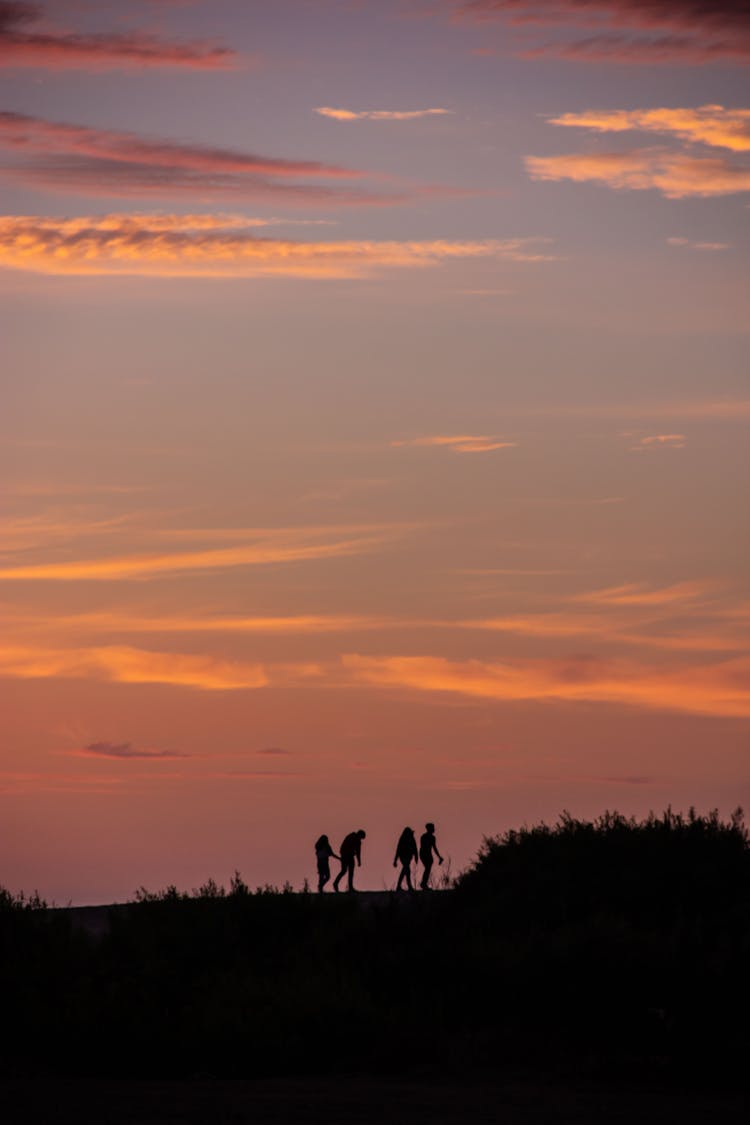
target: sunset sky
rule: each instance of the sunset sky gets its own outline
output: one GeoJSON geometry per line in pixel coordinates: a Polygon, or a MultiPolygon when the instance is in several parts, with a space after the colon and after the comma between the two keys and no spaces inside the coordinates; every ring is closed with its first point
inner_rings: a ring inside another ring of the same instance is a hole
{"type": "Polygon", "coordinates": [[[725,814],[748,799],[750,692],[748,557],[748,205],[750,201],[750,15],[741,0],[54,0],[0,3],[0,614],[0,884],[75,903],[111,902],[172,883],[187,889],[239,869],[250,885],[314,880],[314,839],[366,828],[361,887],[390,887],[399,831],[432,819],[454,875],[473,858],[484,835],[556,815],[719,807],[725,814]]]}

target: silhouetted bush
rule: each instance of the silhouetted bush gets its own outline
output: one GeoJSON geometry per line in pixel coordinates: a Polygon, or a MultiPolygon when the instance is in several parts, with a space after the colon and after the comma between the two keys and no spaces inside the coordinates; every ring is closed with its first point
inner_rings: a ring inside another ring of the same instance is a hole
{"type": "Polygon", "coordinates": [[[609,812],[591,824],[564,815],[554,827],[536,826],[486,840],[477,860],[448,893],[359,900],[354,896],[319,896],[266,887],[251,891],[236,872],[228,891],[211,880],[188,895],[172,887],[154,894],[141,888],[133,903],[111,910],[109,934],[97,939],[74,927],[70,914],[0,891],[0,985],[6,1026],[13,1029],[13,1043],[0,1066],[7,1072],[127,1076],[248,1075],[354,1070],[377,1072],[421,1065],[461,1071],[529,1064],[739,1076],[748,1044],[745,1025],[750,919],[748,836],[739,812],[730,820],[670,812],[639,822],[609,812]]]}

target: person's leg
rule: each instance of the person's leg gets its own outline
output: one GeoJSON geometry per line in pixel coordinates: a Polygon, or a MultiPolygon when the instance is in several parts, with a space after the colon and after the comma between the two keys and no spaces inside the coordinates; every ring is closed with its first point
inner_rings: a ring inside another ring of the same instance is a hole
{"type": "Polygon", "coordinates": [[[349,862],[347,866],[348,876],[348,891],[352,892],[354,889],[353,883],[354,869],[355,863],[353,857],[349,862]]]}
{"type": "Polygon", "coordinates": [[[405,876],[407,888],[410,892],[414,890],[411,877],[411,868],[410,864],[406,864],[403,869],[405,876]]]}
{"type": "Polygon", "coordinates": [[[346,869],[346,864],[344,860],[341,860],[341,868],[334,881],[333,885],[334,891],[338,892],[339,884],[345,873],[346,869]]]}
{"type": "Polygon", "coordinates": [[[319,868],[319,874],[318,889],[319,893],[323,892],[324,888],[330,880],[330,868],[328,864],[321,864],[319,868]]]}
{"type": "Polygon", "coordinates": [[[432,867],[432,862],[424,865],[423,873],[420,885],[422,890],[425,890],[429,888],[429,883],[430,875],[432,867]]]}

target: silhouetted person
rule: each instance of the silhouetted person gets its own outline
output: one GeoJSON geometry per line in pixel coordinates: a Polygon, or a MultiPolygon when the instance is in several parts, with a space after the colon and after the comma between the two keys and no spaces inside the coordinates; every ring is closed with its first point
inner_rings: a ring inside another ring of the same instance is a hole
{"type": "Polygon", "coordinates": [[[401,890],[404,879],[409,891],[414,891],[411,879],[411,863],[417,861],[418,857],[417,845],[414,832],[411,828],[406,827],[399,838],[393,863],[394,868],[401,863],[401,870],[397,884],[397,890],[401,890]]]}
{"type": "Polygon", "coordinates": [[[443,858],[440,854],[436,844],[435,827],[433,823],[429,822],[425,826],[426,830],[420,838],[419,857],[424,869],[420,885],[421,889],[425,890],[429,888],[429,882],[431,871],[433,864],[433,854],[437,856],[441,866],[443,862],[443,858]]]}
{"type": "Polygon", "coordinates": [[[355,862],[361,867],[361,842],[366,836],[365,831],[361,829],[348,834],[343,841],[340,848],[341,869],[334,881],[334,891],[338,891],[340,882],[344,875],[348,874],[348,891],[354,891],[353,880],[355,862]]]}
{"type": "Polygon", "coordinates": [[[318,876],[318,892],[322,893],[326,884],[328,883],[331,877],[330,872],[330,858],[340,859],[333,851],[327,835],[321,835],[315,845],[318,876]]]}

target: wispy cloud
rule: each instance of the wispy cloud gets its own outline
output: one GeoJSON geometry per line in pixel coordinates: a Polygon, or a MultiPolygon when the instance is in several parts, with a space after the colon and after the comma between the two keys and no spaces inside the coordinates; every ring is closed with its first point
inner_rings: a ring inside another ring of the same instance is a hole
{"type": "Polygon", "coordinates": [[[516,40],[520,53],[528,57],[555,56],[582,61],[603,61],[638,64],[677,63],[691,64],[727,60],[750,61],[750,16],[745,0],[446,0],[447,9],[456,20],[481,24],[497,22],[514,28],[522,38],[516,40]]]}
{"type": "Polygon", "coordinates": [[[670,199],[719,196],[750,191],[750,168],[735,163],[724,157],[698,157],[657,147],[624,151],[576,153],[542,157],[530,156],[525,158],[526,167],[531,179],[546,181],[570,180],[578,183],[591,182],[622,190],[657,190],[670,199]]]}
{"type": "Polygon", "coordinates": [[[687,249],[706,252],[711,252],[722,251],[730,248],[730,244],[722,242],[695,241],[685,237],[670,237],[666,240],[669,245],[676,247],[683,247],[687,249]]]}
{"type": "Polygon", "coordinates": [[[317,635],[383,630],[403,627],[404,622],[396,618],[362,615],[310,614],[269,617],[265,616],[217,615],[213,612],[200,616],[194,612],[178,615],[167,616],[155,610],[149,613],[135,609],[124,609],[120,611],[105,611],[72,615],[66,614],[55,617],[9,613],[6,617],[6,626],[64,633],[69,637],[73,635],[153,634],[227,634],[272,636],[317,635]]]}
{"type": "Polygon", "coordinates": [[[8,150],[26,158],[36,154],[62,153],[143,166],[147,164],[162,167],[178,167],[195,171],[260,174],[287,178],[303,176],[318,178],[355,178],[364,174],[358,171],[315,161],[269,157],[211,145],[177,143],[169,140],[149,138],[133,132],[98,128],[61,122],[14,112],[0,112],[0,145],[8,150]]]}
{"type": "Polygon", "coordinates": [[[535,252],[536,239],[491,240],[467,242],[442,241],[404,242],[345,241],[314,242],[261,238],[244,227],[255,225],[226,217],[192,216],[114,215],[71,219],[0,216],[0,267],[66,275],[128,275],[174,277],[262,277],[363,278],[394,269],[430,268],[453,258],[489,258],[529,261],[545,260],[546,256],[535,252]]]}
{"type": "Polygon", "coordinates": [[[236,62],[236,53],[229,48],[211,41],[190,39],[184,40],[169,39],[137,30],[120,33],[88,33],[55,27],[45,19],[45,10],[41,4],[9,0],[0,0],[0,67],[32,67],[48,69],[79,69],[96,70],[116,68],[175,67],[206,70],[231,67],[236,62]]]}
{"type": "Polygon", "coordinates": [[[183,752],[170,750],[159,750],[140,748],[129,742],[118,743],[107,741],[96,741],[70,752],[71,756],[82,757],[98,757],[119,760],[137,759],[141,760],[148,759],[161,760],[185,758],[191,756],[183,752]]]}
{"type": "Polygon", "coordinates": [[[566,610],[540,613],[510,615],[466,620],[456,623],[456,627],[519,636],[532,641],[564,641],[580,638],[599,645],[691,653],[746,653],[749,647],[747,633],[740,628],[727,628],[710,614],[695,627],[685,628],[684,623],[673,621],[681,608],[679,604],[626,602],[601,605],[599,613],[585,613],[574,607],[566,610]]]}
{"type": "Polygon", "coordinates": [[[637,131],[669,135],[684,141],[701,143],[708,146],[728,149],[734,152],[750,152],[750,109],[727,109],[720,105],[705,105],[697,108],[658,108],[635,110],[593,110],[565,114],[548,118],[550,124],[566,127],[584,128],[597,133],[615,133],[637,131]]]}
{"type": "Polygon", "coordinates": [[[495,700],[499,702],[532,701],[602,703],[717,717],[750,717],[750,694],[747,689],[750,672],[750,659],[740,658],[709,665],[677,667],[650,666],[633,662],[580,657],[563,660],[516,660],[505,663],[488,663],[476,660],[455,661],[429,656],[395,656],[373,657],[348,655],[343,658],[344,666],[355,681],[397,689],[495,700]]]}
{"type": "Polygon", "coordinates": [[[454,111],[439,107],[416,110],[369,110],[355,111],[343,108],[325,107],[316,107],[315,112],[323,116],[339,121],[349,122],[360,120],[383,121],[406,121],[433,116],[451,115],[454,111]]]}
{"type": "MultiPolygon", "coordinates": [[[[96,128],[12,112],[0,112],[0,148],[3,152],[0,175],[33,187],[98,197],[153,198],[197,197],[201,201],[217,199],[274,202],[282,206],[387,205],[405,202],[429,191],[438,192],[438,187],[384,192],[350,186],[352,181],[362,180],[365,172],[328,163],[270,156],[207,144],[185,143],[119,130],[96,128]]],[[[260,220],[245,220],[246,226],[263,225],[260,220]]],[[[206,229],[210,229],[211,217],[206,215],[206,229]]],[[[169,217],[163,216],[164,230],[169,217]]]]}
{"type": "Polygon", "coordinates": [[[63,793],[105,794],[115,792],[124,783],[121,777],[104,777],[99,774],[89,775],[55,773],[48,771],[40,772],[0,771],[0,794],[10,794],[15,795],[26,793],[37,795],[44,792],[63,793]]]}
{"type": "Polygon", "coordinates": [[[457,453],[481,453],[516,447],[517,442],[507,441],[489,435],[433,435],[392,441],[391,446],[396,447],[441,447],[457,453]]]}
{"type": "Polygon", "coordinates": [[[137,555],[132,554],[57,562],[49,562],[0,567],[0,581],[100,581],[130,579],[146,580],[177,574],[219,570],[233,567],[266,565],[351,556],[376,550],[394,536],[382,532],[344,537],[337,533],[311,532],[306,529],[282,530],[275,533],[254,534],[256,541],[211,549],[165,552],[137,555]]]}
{"type": "Polygon", "coordinates": [[[24,679],[67,678],[96,680],[124,684],[157,684],[211,691],[244,690],[264,687],[269,681],[263,665],[238,661],[227,661],[208,655],[150,651],[128,646],[107,646],[83,648],[57,649],[27,645],[7,645],[0,647],[0,676],[24,679]]]}
{"type": "Polygon", "coordinates": [[[696,580],[690,580],[656,588],[643,583],[629,583],[588,592],[577,595],[575,600],[613,606],[694,606],[696,602],[703,602],[715,592],[715,583],[696,580]]]}
{"type": "Polygon", "coordinates": [[[630,448],[630,452],[641,452],[646,450],[663,449],[668,449],[673,450],[685,448],[687,443],[686,435],[677,433],[670,433],[666,434],[655,434],[642,436],[630,448]]]}

